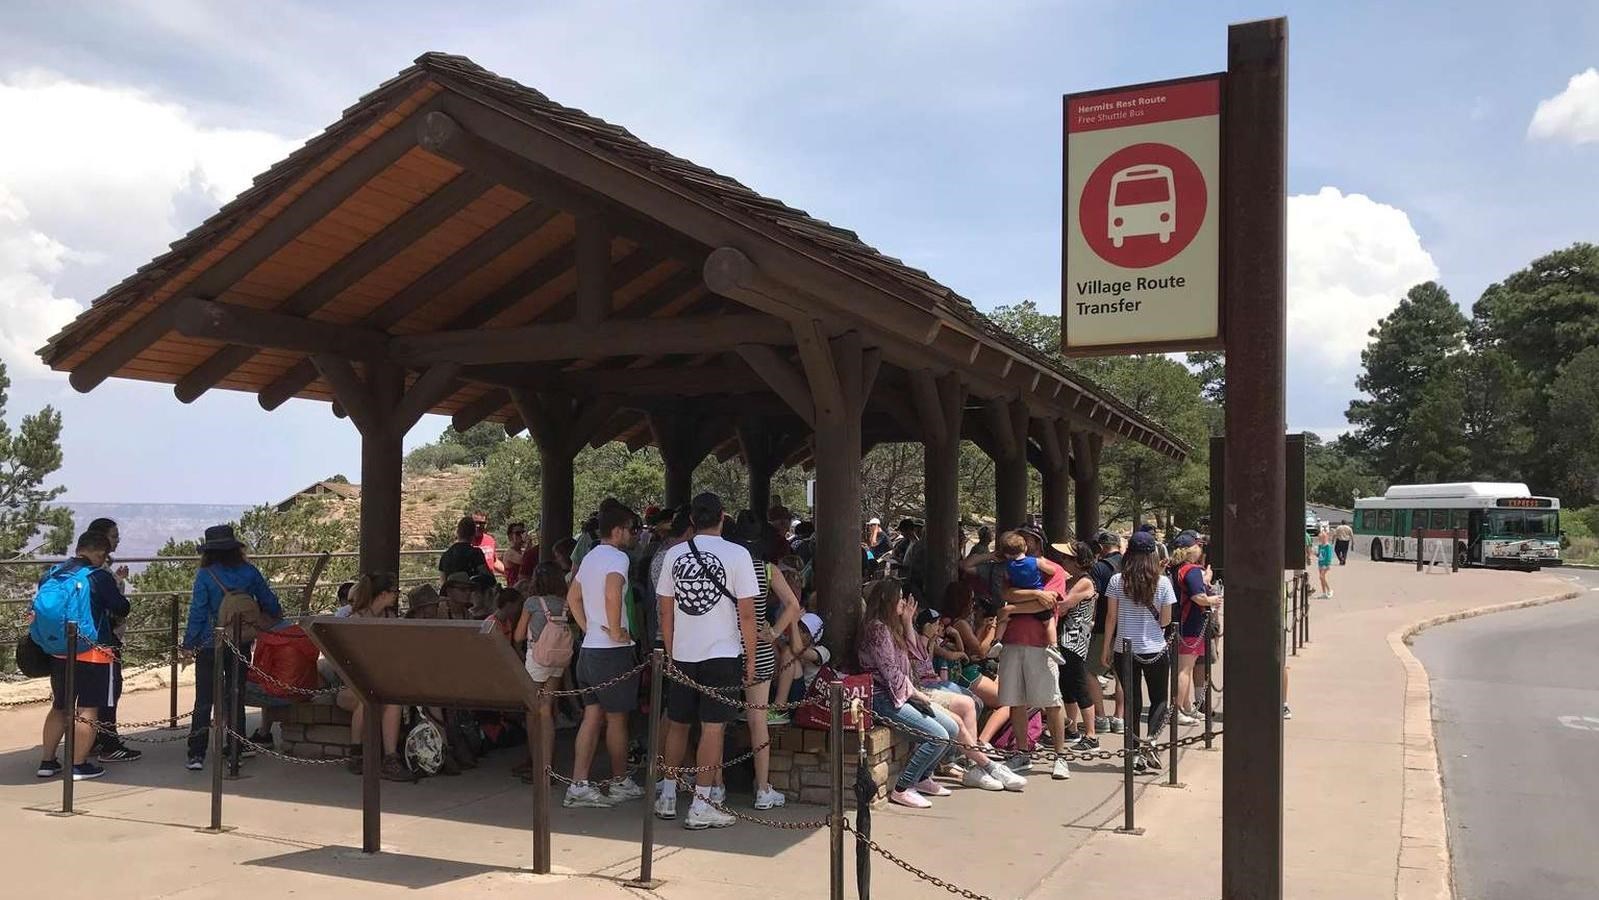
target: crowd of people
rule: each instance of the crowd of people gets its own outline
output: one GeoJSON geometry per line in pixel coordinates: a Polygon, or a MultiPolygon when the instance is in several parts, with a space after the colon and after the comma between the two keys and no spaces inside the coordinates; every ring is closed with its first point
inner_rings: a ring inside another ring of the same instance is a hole
{"type": "MultiPolygon", "coordinates": [[[[922,523],[905,518],[891,536],[874,517],[862,529],[861,623],[852,647],[828,647],[811,577],[816,531],[777,502],[765,513],[729,514],[715,494],[703,493],[681,508],[636,511],[607,498],[576,534],[541,549],[522,522],[506,523],[506,546],[498,547],[483,514],[464,516],[438,563],[438,582],[417,585],[404,595],[393,573],[368,573],[340,586],[336,617],[482,618],[496,621],[539,687],[579,689],[579,710],[545,693],[537,715],[546,759],[553,759],[553,734],[561,724],[577,725],[563,806],[602,809],[648,797],[656,816],[696,829],[732,826],[723,767],[732,725],[752,752],[754,809],[768,810],[786,802],[770,779],[770,732],[791,722],[782,706],[805,698],[818,677],[865,676],[871,680],[871,713],[911,737],[915,743],[889,789],[892,803],[923,810],[956,786],[998,792],[1023,790],[1040,755],[1052,780],[1069,779],[1067,752],[1097,751],[1105,734],[1155,734],[1172,714],[1181,726],[1196,725],[1221,606],[1199,533],[1184,531],[1163,544],[1149,524],[1124,537],[1104,530],[1089,539],[1050,543],[1032,524],[995,533],[982,526],[942,595],[930,597],[922,523]],[[669,660],[662,763],[669,776],[645,786],[634,777],[646,704],[640,663],[658,646],[669,660]],[[1133,673],[1109,701],[1108,689],[1124,671],[1133,673]],[[1177,666],[1177,696],[1168,696],[1172,665],[1177,666]],[[594,777],[602,746],[605,780],[594,777]]],[[[206,766],[215,666],[223,665],[223,690],[233,692],[234,653],[261,667],[266,647],[286,628],[279,600],[229,526],[206,529],[182,649],[197,675],[187,767],[206,766]],[[218,645],[211,636],[219,624],[241,636],[218,645]]],[[[125,568],[110,568],[116,525],[102,522],[79,538],[75,557],[45,577],[83,580],[97,635],[78,651],[75,689],[80,721],[72,778],[97,778],[101,763],[139,759],[115,734],[115,708],[120,689],[117,621],[126,616],[125,568]]],[[[403,753],[406,731],[431,720],[451,744],[466,725],[482,739],[506,746],[528,737],[517,722],[464,711],[381,709],[381,775],[401,781],[417,777],[403,753]]],[[[361,771],[366,709],[312,649],[310,683],[351,713],[351,771],[361,771]]],[[[60,656],[50,663],[55,705],[45,723],[40,777],[58,775],[57,747],[68,724],[60,656]]],[[[237,753],[272,744],[273,711],[295,697],[265,699],[261,723],[237,753]]],[[[1146,739],[1134,765],[1146,772],[1162,765],[1146,739]]],[[[473,762],[446,749],[439,771],[450,775],[473,762]]],[[[246,731],[243,707],[232,711],[231,734],[246,731]]]]}

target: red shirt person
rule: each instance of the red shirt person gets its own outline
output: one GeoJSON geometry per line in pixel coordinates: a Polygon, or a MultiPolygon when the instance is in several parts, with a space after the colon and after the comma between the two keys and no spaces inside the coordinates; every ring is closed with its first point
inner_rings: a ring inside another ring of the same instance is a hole
{"type": "Polygon", "coordinates": [[[472,513],[472,518],[476,531],[471,541],[471,545],[480,549],[491,572],[498,576],[505,576],[505,566],[496,553],[496,541],[492,534],[487,531],[487,515],[480,511],[472,513]]]}

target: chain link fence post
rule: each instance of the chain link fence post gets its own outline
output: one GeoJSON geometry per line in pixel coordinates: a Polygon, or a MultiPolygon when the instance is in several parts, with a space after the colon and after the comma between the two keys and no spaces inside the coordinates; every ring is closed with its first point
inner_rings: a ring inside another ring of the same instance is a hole
{"type": "Polygon", "coordinates": [[[1204,715],[1204,731],[1203,738],[1206,750],[1213,750],[1214,727],[1214,699],[1215,691],[1213,672],[1215,663],[1214,650],[1214,638],[1211,631],[1209,617],[1207,616],[1204,638],[1205,688],[1204,715]]]}
{"type": "Polygon", "coordinates": [[[77,747],[77,720],[76,671],[78,639],[78,627],[76,622],[68,620],[66,624],[66,646],[67,652],[64,663],[64,694],[63,701],[66,729],[64,735],[64,762],[61,770],[63,789],[61,815],[74,815],[74,794],[75,786],[74,771],[77,747]]]}
{"type": "MultiPolygon", "coordinates": [[[[219,661],[226,659],[228,680],[227,689],[227,716],[224,721],[226,729],[239,731],[242,736],[244,715],[243,700],[243,661],[242,620],[236,619],[233,626],[233,638],[231,646],[218,645],[217,654],[219,661]]],[[[228,779],[233,780],[240,778],[240,764],[241,742],[237,737],[226,743],[228,759],[228,779]]]]}
{"type": "Polygon", "coordinates": [[[1168,668],[1169,674],[1167,713],[1170,745],[1168,763],[1168,780],[1166,786],[1172,788],[1181,788],[1185,786],[1178,781],[1178,749],[1179,709],[1177,705],[1179,682],[1181,632],[1179,626],[1169,644],[1168,668]]]}
{"type": "Polygon", "coordinates": [[[179,652],[179,629],[180,603],[178,594],[172,594],[169,598],[169,629],[168,633],[169,647],[169,728],[176,729],[178,716],[178,683],[180,667],[179,652]]]}
{"type": "Polygon", "coordinates": [[[226,699],[223,656],[226,640],[226,630],[219,625],[214,628],[212,639],[212,719],[210,739],[212,754],[211,822],[209,832],[218,833],[222,831],[222,798],[224,755],[224,734],[226,718],[226,699]]]}
{"type": "Polygon", "coordinates": [[[1125,692],[1123,736],[1124,740],[1123,774],[1124,788],[1124,825],[1116,830],[1117,833],[1136,835],[1142,834],[1142,829],[1135,827],[1134,803],[1134,765],[1137,755],[1135,731],[1141,710],[1134,705],[1133,679],[1137,677],[1133,664],[1133,657],[1130,640],[1123,638],[1120,642],[1120,674],[1121,682],[1118,686],[1118,693],[1125,692]]]}
{"type": "Polygon", "coordinates": [[[551,762],[546,751],[546,730],[553,728],[553,709],[550,717],[546,718],[543,713],[543,704],[553,704],[553,699],[541,690],[535,696],[536,707],[528,712],[527,721],[530,746],[531,775],[535,810],[533,868],[535,874],[549,874],[551,865],[549,796],[550,792],[549,769],[551,762]]]}
{"type": "Polygon", "coordinates": [[[843,690],[841,681],[834,681],[829,686],[830,723],[829,742],[831,785],[830,848],[830,900],[843,900],[845,895],[844,876],[844,772],[842,747],[843,717],[843,690]]]}
{"type": "Polygon", "coordinates": [[[653,885],[654,808],[654,793],[658,776],[657,765],[661,750],[662,701],[664,658],[664,649],[654,648],[650,658],[650,685],[644,781],[645,792],[641,841],[640,871],[638,883],[647,888],[653,885]]]}

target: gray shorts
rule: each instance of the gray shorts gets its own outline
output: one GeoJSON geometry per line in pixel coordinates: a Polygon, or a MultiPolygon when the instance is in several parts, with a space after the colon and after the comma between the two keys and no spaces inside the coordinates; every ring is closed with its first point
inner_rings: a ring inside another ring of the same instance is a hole
{"type": "Polygon", "coordinates": [[[1047,708],[1061,705],[1062,699],[1059,687],[1059,666],[1049,658],[1044,647],[1005,644],[1000,654],[998,677],[998,701],[1001,706],[1047,708]]]}
{"type": "MultiPolygon", "coordinates": [[[[635,648],[630,646],[610,648],[580,648],[577,655],[576,676],[579,688],[585,690],[610,681],[635,666],[635,648]]],[[[583,694],[584,704],[598,704],[606,713],[627,713],[637,709],[640,680],[639,673],[634,674],[600,690],[583,694]]]]}

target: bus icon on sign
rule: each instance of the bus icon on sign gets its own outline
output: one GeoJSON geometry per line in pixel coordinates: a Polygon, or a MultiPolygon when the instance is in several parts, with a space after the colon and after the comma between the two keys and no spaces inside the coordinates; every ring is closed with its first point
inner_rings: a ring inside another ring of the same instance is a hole
{"type": "Polygon", "coordinates": [[[1140,165],[1122,169],[1111,177],[1107,215],[1107,236],[1115,248],[1122,248],[1126,237],[1153,235],[1163,244],[1169,243],[1176,228],[1176,193],[1172,169],[1164,165],[1140,165]]]}

